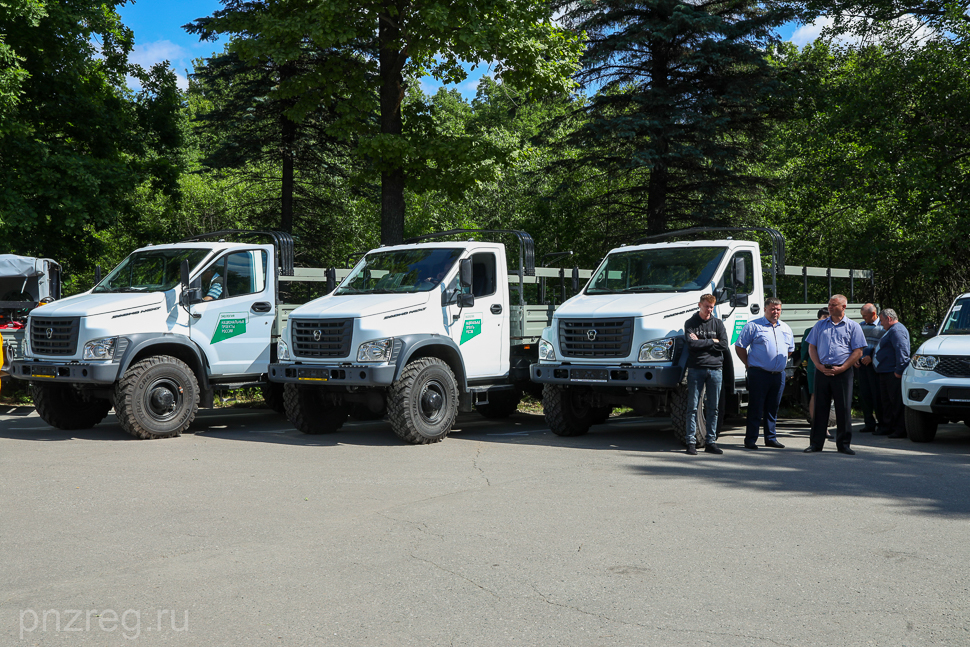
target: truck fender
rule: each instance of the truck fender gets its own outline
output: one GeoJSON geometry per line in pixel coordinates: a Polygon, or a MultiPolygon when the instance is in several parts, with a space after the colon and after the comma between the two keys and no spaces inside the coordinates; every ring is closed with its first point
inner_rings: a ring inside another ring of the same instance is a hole
{"type": "Polygon", "coordinates": [[[123,375],[134,362],[145,357],[153,355],[168,355],[176,357],[190,366],[195,373],[200,384],[200,388],[207,391],[211,388],[208,377],[207,364],[203,354],[196,344],[184,336],[171,333],[137,333],[123,336],[130,341],[120,362],[119,376],[123,375]]]}
{"type": "Polygon", "coordinates": [[[407,335],[395,338],[403,343],[398,354],[394,379],[397,381],[405,367],[412,359],[429,356],[436,357],[446,362],[451,368],[462,391],[467,391],[467,384],[466,373],[461,353],[458,345],[449,336],[422,334],[418,335],[407,335]]]}

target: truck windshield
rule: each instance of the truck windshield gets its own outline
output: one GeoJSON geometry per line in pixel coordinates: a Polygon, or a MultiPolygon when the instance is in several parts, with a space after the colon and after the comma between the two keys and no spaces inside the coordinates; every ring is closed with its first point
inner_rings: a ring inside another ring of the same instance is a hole
{"type": "Polygon", "coordinates": [[[725,252],[725,247],[673,247],[622,251],[610,254],[596,272],[586,290],[586,294],[656,292],[687,292],[708,288],[725,252]]]}
{"type": "Polygon", "coordinates": [[[418,249],[371,253],[365,256],[362,263],[353,271],[336,291],[336,295],[387,293],[407,293],[429,291],[439,285],[461,254],[461,249],[439,248],[418,249]]]}
{"type": "Polygon", "coordinates": [[[194,249],[170,249],[148,250],[133,253],[113,270],[93,289],[94,293],[147,292],[166,291],[176,286],[180,281],[180,266],[183,260],[189,260],[190,271],[202,261],[212,251],[209,249],[192,248],[194,249]]]}
{"type": "Polygon", "coordinates": [[[970,334],[970,298],[963,298],[956,301],[951,310],[948,317],[941,327],[940,334],[962,335],[966,335],[970,334]]]}

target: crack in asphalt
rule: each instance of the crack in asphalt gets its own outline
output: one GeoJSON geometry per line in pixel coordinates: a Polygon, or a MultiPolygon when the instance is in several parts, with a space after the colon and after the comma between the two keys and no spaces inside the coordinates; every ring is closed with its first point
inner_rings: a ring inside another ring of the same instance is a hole
{"type": "Polygon", "coordinates": [[[473,460],[473,466],[480,472],[482,477],[485,481],[487,486],[491,485],[490,481],[486,475],[484,471],[478,464],[478,460],[482,452],[482,444],[483,443],[479,442],[477,447],[475,456],[473,460]]]}
{"type": "Polygon", "coordinates": [[[448,569],[430,560],[416,556],[412,553],[409,553],[410,557],[413,559],[427,563],[443,571],[460,578],[488,593],[497,599],[501,600],[502,598],[496,593],[461,574],[448,569]]]}

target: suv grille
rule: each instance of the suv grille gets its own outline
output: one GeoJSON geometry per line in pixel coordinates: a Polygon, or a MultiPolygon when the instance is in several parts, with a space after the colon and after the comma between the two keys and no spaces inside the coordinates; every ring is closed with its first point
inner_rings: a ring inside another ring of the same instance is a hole
{"type": "Polygon", "coordinates": [[[39,317],[33,314],[30,318],[30,345],[33,355],[72,356],[77,352],[77,347],[79,331],[79,317],[67,318],[59,318],[39,317]]]}
{"type": "Polygon", "coordinates": [[[933,370],[942,375],[948,377],[953,377],[970,378],[970,356],[940,356],[938,366],[933,370]]]}
{"type": "Polygon", "coordinates": [[[559,319],[559,332],[560,350],[563,357],[588,358],[623,358],[630,354],[633,335],[633,318],[621,319],[559,319]]]}
{"type": "Polygon", "coordinates": [[[288,324],[293,326],[292,332],[293,350],[294,356],[309,358],[345,358],[349,355],[352,338],[353,324],[353,319],[307,320],[290,318],[288,324]]]}

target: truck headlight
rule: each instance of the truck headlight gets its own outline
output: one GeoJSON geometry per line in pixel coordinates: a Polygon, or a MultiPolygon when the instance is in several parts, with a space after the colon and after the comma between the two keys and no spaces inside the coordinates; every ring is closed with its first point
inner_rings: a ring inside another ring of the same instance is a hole
{"type": "Polygon", "coordinates": [[[279,338],[277,344],[277,361],[288,361],[291,359],[287,344],[283,340],[282,338],[279,338]]]}
{"type": "Polygon", "coordinates": [[[540,338],[538,350],[538,356],[540,360],[553,361],[557,359],[554,346],[549,342],[540,338]]]}
{"type": "Polygon", "coordinates": [[[365,342],[360,345],[358,350],[357,361],[362,362],[385,362],[389,360],[391,356],[393,348],[393,338],[387,338],[383,339],[375,340],[365,342]]]}
{"type": "Polygon", "coordinates": [[[671,361],[673,358],[673,353],[675,345],[674,339],[670,338],[652,340],[643,344],[640,348],[638,359],[639,362],[658,361],[671,361]]]}
{"type": "Polygon", "coordinates": [[[913,355],[911,359],[913,367],[918,370],[933,371],[939,363],[939,358],[932,355],[913,355]]]}
{"type": "Polygon", "coordinates": [[[84,360],[110,360],[114,358],[115,350],[118,337],[112,337],[94,340],[86,343],[83,348],[83,352],[82,356],[84,360]]]}

